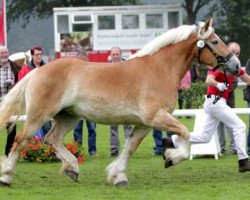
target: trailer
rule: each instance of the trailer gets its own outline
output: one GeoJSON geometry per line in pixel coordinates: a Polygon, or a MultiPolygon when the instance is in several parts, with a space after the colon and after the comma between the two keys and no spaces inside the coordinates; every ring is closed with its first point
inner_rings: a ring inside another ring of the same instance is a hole
{"type": "Polygon", "coordinates": [[[84,48],[88,53],[89,60],[97,62],[107,62],[107,58],[110,52],[111,47],[118,46],[122,49],[124,59],[142,47],[147,43],[159,35],[170,29],[178,26],[182,24],[182,8],[180,4],[168,4],[166,5],[141,5],[119,6],[86,7],[71,7],[55,8],[53,9],[54,21],[54,43],[57,58],[64,57],[72,57],[76,56],[77,49],[84,48]]]}

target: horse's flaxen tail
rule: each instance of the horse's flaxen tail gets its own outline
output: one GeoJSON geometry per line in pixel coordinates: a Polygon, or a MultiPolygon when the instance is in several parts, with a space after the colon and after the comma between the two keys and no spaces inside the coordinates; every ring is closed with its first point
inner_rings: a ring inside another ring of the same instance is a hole
{"type": "Polygon", "coordinates": [[[0,99],[0,128],[2,128],[7,123],[10,121],[10,117],[14,115],[19,116],[15,118],[14,121],[15,122],[19,119],[17,118],[23,114],[24,114],[26,106],[25,103],[25,93],[26,87],[35,70],[33,70],[28,74],[10,90],[9,93],[0,99]]]}

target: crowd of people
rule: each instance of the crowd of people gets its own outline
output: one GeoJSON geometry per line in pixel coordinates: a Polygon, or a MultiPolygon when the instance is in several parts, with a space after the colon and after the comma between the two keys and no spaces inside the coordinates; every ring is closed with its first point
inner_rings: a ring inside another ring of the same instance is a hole
{"type": "MultiPolygon", "coordinates": [[[[195,135],[191,135],[189,140],[191,144],[198,143],[209,142],[216,128],[220,137],[221,152],[224,154],[238,154],[239,166],[239,171],[250,171],[250,165],[248,162],[248,155],[250,155],[250,126],[248,130],[247,145],[248,151],[245,150],[246,144],[246,130],[244,122],[230,109],[235,107],[235,96],[234,92],[237,85],[237,76],[227,77],[229,82],[224,85],[224,74],[218,71],[215,72],[209,71],[206,80],[208,87],[204,108],[206,112],[207,116],[206,124],[203,129],[202,133],[195,135]],[[218,102],[214,103],[214,98],[218,92],[222,92],[222,98],[218,102]],[[228,136],[230,141],[229,150],[226,149],[226,137],[225,130],[227,130],[228,136]],[[216,110],[221,112],[213,112],[216,110]]],[[[39,46],[33,46],[30,50],[30,59],[26,58],[21,60],[10,61],[9,56],[9,50],[4,46],[0,46],[0,97],[2,97],[10,91],[13,86],[32,70],[36,68],[41,67],[46,64],[42,58],[43,54],[43,49],[39,46]]],[[[197,67],[197,63],[193,63],[180,84],[178,91],[178,105],[179,109],[183,109],[183,104],[185,97],[182,90],[191,88],[193,83],[199,78],[199,71],[197,67]]],[[[99,154],[97,153],[96,142],[97,134],[96,127],[96,123],[85,119],[88,132],[88,152],[91,157],[99,158],[99,154]]],[[[116,157],[119,155],[120,143],[118,131],[119,127],[116,123],[110,126],[110,152],[109,157],[116,157]]],[[[163,147],[162,139],[164,140],[162,131],[157,129],[153,129],[153,138],[155,144],[153,148],[153,155],[162,155],[163,147]]],[[[5,155],[8,156],[16,135],[16,125],[12,126],[11,122],[6,124],[7,136],[7,140],[5,150],[5,155]]],[[[81,147],[83,144],[83,129],[84,119],[80,119],[73,130],[73,138],[81,147]]],[[[118,46],[113,46],[110,51],[110,55],[107,62],[111,63],[123,62],[122,51],[118,46]]],[[[43,139],[51,128],[52,122],[48,120],[34,135],[43,139]]],[[[238,77],[250,84],[250,76],[246,76],[250,73],[250,59],[247,61],[245,73],[242,69],[238,77]]],[[[231,52],[239,58],[240,53],[240,44],[233,42],[228,45],[231,52]]],[[[77,58],[85,60],[88,60],[87,52],[83,49],[77,49],[77,58]]],[[[250,108],[250,85],[244,89],[244,98],[247,102],[248,108],[250,108]]],[[[128,138],[132,131],[132,125],[123,125],[125,140],[128,138]]],[[[172,133],[168,132],[166,137],[171,139],[172,133]]],[[[186,109],[192,108],[190,104],[185,104],[186,109]]],[[[249,116],[249,125],[250,123],[250,114],[249,116]]]]}

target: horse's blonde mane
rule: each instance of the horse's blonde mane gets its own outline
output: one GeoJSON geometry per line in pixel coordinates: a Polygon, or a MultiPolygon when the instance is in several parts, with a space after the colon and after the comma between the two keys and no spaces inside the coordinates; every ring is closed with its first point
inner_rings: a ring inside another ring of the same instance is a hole
{"type": "MultiPolygon", "coordinates": [[[[136,53],[132,55],[129,59],[135,58],[136,57],[140,57],[148,55],[151,55],[156,52],[161,48],[170,44],[173,44],[184,40],[188,38],[191,34],[191,33],[196,32],[196,26],[194,25],[183,25],[176,28],[172,29],[157,37],[147,44],[140,50],[136,53]]],[[[207,38],[213,31],[212,27],[209,27],[209,28],[204,38],[207,38]]],[[[200,27],[205,24],[202,22],[201,22],[199,23],[199,27],[200,27]]]]}

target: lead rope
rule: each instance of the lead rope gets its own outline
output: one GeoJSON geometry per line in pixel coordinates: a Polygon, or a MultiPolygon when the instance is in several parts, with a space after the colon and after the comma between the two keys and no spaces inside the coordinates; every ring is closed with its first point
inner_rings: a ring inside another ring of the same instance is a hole
{"type": "MultiPolygon", "coordinates": [[[[213,104],[214,104],[218,103],[216,102],[220,100],[226,90],[226,88],[224,91],[220,91],[220,89],[215,96],[215,98],[213,102],[213,104]]],[[[226,74],[226,70],[224,68],[223,72],[224,70],[224,83],[227,87],[228,83],[228,82],[226,74]]]]}

